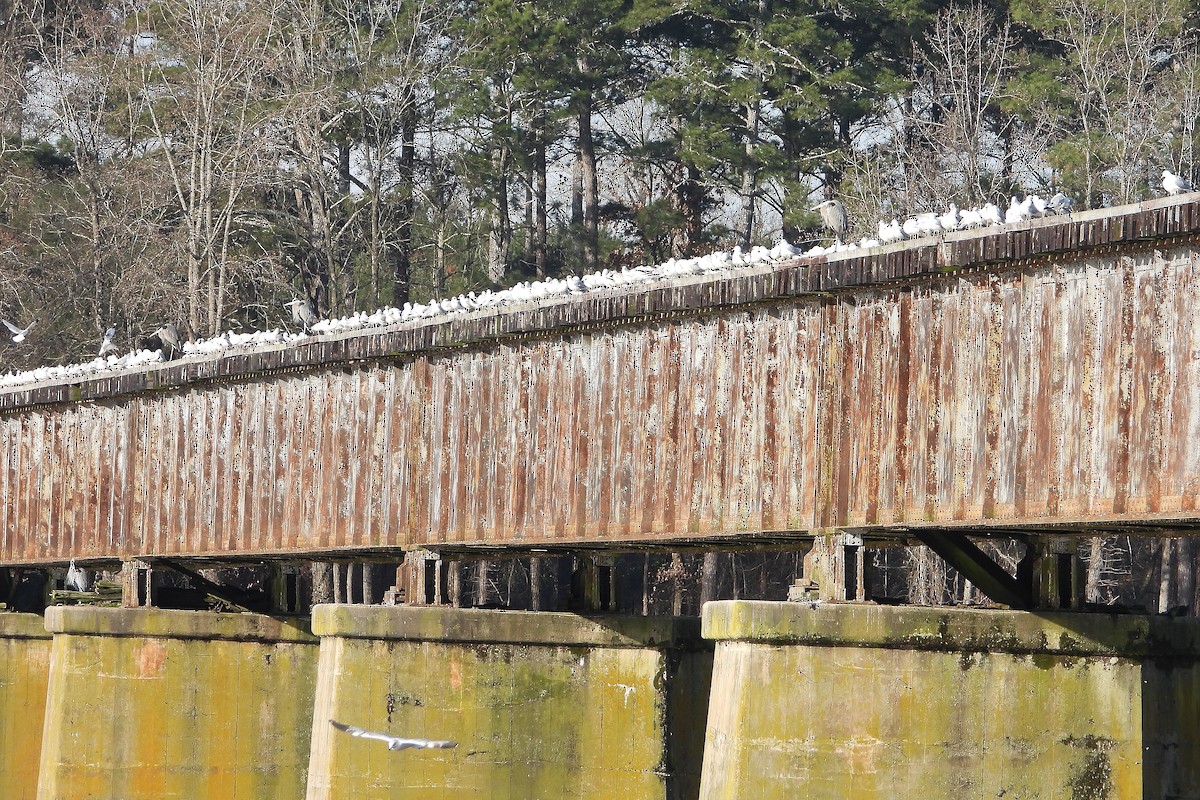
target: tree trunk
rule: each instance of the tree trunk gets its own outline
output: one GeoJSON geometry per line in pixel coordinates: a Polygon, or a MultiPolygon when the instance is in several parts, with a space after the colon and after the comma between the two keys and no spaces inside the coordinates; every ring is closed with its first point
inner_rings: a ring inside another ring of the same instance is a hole
{"type": "Polygon", "coordinates": [[[575,234],[582,230],[583,220],[583,180],[582,161],[577,149],[575,158],[572,164],[571,217],[571,225],[575,234]]]}
{"type": "MultiPolygon", "coordinates": [[[[746,159],[742,177],[741,191],[743,204],[740,227],[742,248],[748,251],[752,243],[756,211],[757,183],[759,168],[757,149],[759,136],[760,114],[759,96],[764,79],[761,66],[756,63],[754,67],[755,73],[755,94],[745,106],[744,152],[746,159]]],[[[759,50],[762,38],[762,30],[769,14],[769,0],[758,0],[756,13],[753,23],[751,49],[756,55],[759,50]]]]}
{"type": "Polygon", "coordinates": [[[494,215],[492,229],[489,239],[488,262],[488,277],[494,284],[502,281],[507,270],[507,263],[511,240],[511,224],[509,207],[507,172],[509,159],[509,147],[501,144],[493,155],[495,186],[495,194],[493,210],[494,215]]]}
{"type": "MultiPolygon", "coordinates": [[[[593,101],[592,93],[589,91],[581,93],[577,102],[576,115],[578,130],[578,152],[582,181],[582,217],[583,271],[597,271],[599,260],[598,225],[598,186],[596,156],[592,127],[593,101]]],[[[586,59],[579,59],[580,71],[586,74],[587,66],[586,59]]]]}
{"type": "Polygon", "coordinates": [[[1104,538],[1098,536],[1092,538],[1089,544],[1089,556],[1085,586],[1085,601],[1089,603],[1103,603],[1100,593],[1100,583],[1102,579],[1104,567],[1104,538]]]}
{"type": "Polygon", "coordinates": [[[447,262],[446,256],[448,249],[448,236],[446,219],[443,214],[438,221],[435,251],[434,292],[436,297],[444,297],[447,262]]]}
{"type": "Polygon", "coordinates": [[[743,249],[748,251],[752,244],[755,221],[758,169],[756,152],[760,113],[759,104],[756,97],[746,105],[746,129],[744,139],[744,149],[746,161],[742,176],[741,194],[743,204],[740,223],[741,245],[743,249]]]}
{"type": "Polygon", "coordinates": [[[412,92],[408,91],[405,96],[407,101],[402,113],[401,149],[398,164],[399,198],[395,268],[393,278],[392,305],[399,308],[409,301],[411,279],[413,218],[415,211],[415,142],[417,122],[417,112],[412,92]]]}
{"type": "Polygon", "coordinates": [[[532,180],[522,181],[525,196],[523,205],[524,211],[523,231],[522,262],[526,268],[533,266],[534,260],[535,215],[534,202],[534,188],[532,180]]]}
{"type": "Polygon", "coordinates": [[[535,125],[534,182],[534,199],[535,208],[533,254],[535,272],[538,277],[545,277],[547,267],[547,241],[548,235],[547,212],[547,178],[546,115],[544,105],[539,107],[535,125]]]}
{"type": "Polygon", "coordinates": [[[704,222],[704,210],[706,194],[701,180],[702,176],[699,170],[689,165],[686,169],[686,178],[679,187],[678,194],[679,207],[684,221],[684,239],[680,255],[687,257],[694,256],[698,251],[703,240],[704,222]]]}
{"type": "Polygon", "coordinates": [[[338,144],[338,191],[343,196],[349,195],[351,190],[350,169],[350,162],[351,148],[348,140],[342,139],[338,144]]]}

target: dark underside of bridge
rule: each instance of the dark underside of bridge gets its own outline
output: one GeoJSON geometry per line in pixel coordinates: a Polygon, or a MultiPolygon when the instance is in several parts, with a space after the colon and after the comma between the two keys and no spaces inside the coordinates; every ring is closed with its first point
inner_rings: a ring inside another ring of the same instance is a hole
{"type": "Polygon", "coordinates": [[[1145,607],[1090,603],[1085,595],[1088,546],[1095,537],[1129,537],[1145,540],[1186,537],[1200,533],[1200,522],[1181,520],[1175,525],[1123,523],[990,528],[968,532],[956,527],[832,530],[819,533],[786,531],[708,538],[613,542],[577,542],[539,546],[454,545],[408,550],[364,547],[337,551],[189,556],[81,559],[74,563],[94,580],[85,592],[72,589],[64,563],[0,567],[0,599],[16,610],[38,611],[50,603],[66,603],[299,613],[317,602],[393,603],[543,610],[613,611],[672,614],[697,613],[703,601],[735,598],[788,599],[805,602],[904,602],[883,573],[901,568],[905,548],[924,545],[979,591],[973,603],[1021,609],[1064,609],[1149,613],[1145,607]],[[760,572],[753,587],[744,582],[739,592],[736,575],[723,582],[708,573],[722,565],[760,572]],[[651,601],[666,585],[675,602],[651,601]],[[488,585],[506,583],[506,591],[488,585]]]}

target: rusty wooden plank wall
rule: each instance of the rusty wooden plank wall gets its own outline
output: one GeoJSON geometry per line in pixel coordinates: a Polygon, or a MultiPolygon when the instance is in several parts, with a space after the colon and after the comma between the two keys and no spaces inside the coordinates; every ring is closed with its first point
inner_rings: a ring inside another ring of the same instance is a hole
{"type": "Polygon", "coordinates": [[[139,372],[71,386],[39,387],[0,395],[0,561],[12,563],[160,554],[292,553],[367,547],[625,542],[844,526],[999,525],[1193,519],[1200,483],[1200,262],[1195,205],[1163,202],[1154,208],[1022,229],[1045,234],[1024,243],[1009,230],[890,250],[879,258],[795,264],[753,275],[595,298],[578,303],[501,315],[139,372]],[[1032,258],[974,266],[996,254],[1035,253],[1032,258]]]}

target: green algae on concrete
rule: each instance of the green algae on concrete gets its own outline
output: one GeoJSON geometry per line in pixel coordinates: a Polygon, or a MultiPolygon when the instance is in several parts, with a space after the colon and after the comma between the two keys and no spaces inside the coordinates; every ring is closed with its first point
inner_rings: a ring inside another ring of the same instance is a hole
{"type": "Polygon", "coordinates": [[[705,605],[704,636],[717,640],[701,795],[702,800],[798,798],[1029,798],[1091,800],[1200,796],[1197,768],[1200,763],[1200,692],[1195,665],[1200,656],[1200,624],[1191,620],[1103,615],[731,601],[705,605]]]}
{"type": "Polygon", "coordinates": [[[36,794],[51,646],[51,634],[46,631],[41,615],[17,613],[0,613],[0,798],[7,800],[33,800],[36,794]]]}
{"type": "Polygon", "coordinates": [[[696,797],[712,654],[700,640],[697,620],[403,607],[317,606],[313,611],[313,631],[322,636],[308,800],[469,797],[522,800],[577,798],[637,800],[672,800],[696,797]],[[454,750],[389,752],[381,742],[351,738],[331,728],[330,719],[399,735],[455,740],[461,744],[454,750]]]}
{"type": "Polygon", "coordinates": [[[283,621],[259,615],[138,609],[48,608],[45,627],[54,634],[38,800],[160,800],[165,797],[192,800],[248,800],[302,798],[305,788],[318,643],[301,621],[283,621]]]}

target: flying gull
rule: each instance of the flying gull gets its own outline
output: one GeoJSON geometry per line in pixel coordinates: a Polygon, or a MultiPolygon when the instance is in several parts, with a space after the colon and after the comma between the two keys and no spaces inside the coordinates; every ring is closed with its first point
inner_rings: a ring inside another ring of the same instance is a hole
{"type": "Polygon", "coordinates": [[[21,329],[12,323],[6,320],[0,319],[4,326],[13,334],[12,339],[13,343],[20,343],[24,341],[27,335],[35,323],[31,322],[26,328],[21,329]]]}
{"type": "Polygon", "coordinates": [[[458,743],[451,741],[442,741],[396,737],[385,733],[370,731],[355,726],[343,724],[330,719],[331,724],[336,728],[358,738],[375,739],[386,742],[389,750],[418,749],[443,749],[457,747],[458,743]]]}
{"type": "Polygon", "coordinates": [[[1162,174],[1162,185],[1169,195],[1175,195],[1192,191],[1193,187],[1187,179],[1168,170],[1164,170],[1162,174]]]}

